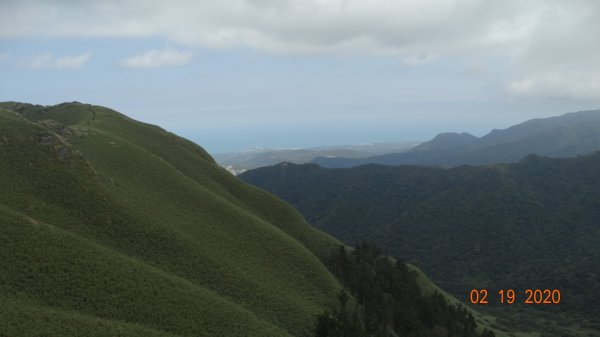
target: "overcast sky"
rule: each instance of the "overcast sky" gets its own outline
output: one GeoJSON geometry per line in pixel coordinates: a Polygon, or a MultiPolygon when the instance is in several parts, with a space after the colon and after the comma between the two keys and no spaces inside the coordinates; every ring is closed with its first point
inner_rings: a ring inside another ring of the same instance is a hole
{"type": "Polygon", "coordinates": [[[258,146],[296,147],[390,141],[426,140],[443,131],[465,131],[480,136],[494,128],[503,128],[528,119],[600,107],[600,0],[488,0],[286,0],[54,1],[0,0],[0,99],[50,105],[73,100],[111,107],[136,119],[156,124],[189,138],[213,152],[240,150],[258,146]]]}

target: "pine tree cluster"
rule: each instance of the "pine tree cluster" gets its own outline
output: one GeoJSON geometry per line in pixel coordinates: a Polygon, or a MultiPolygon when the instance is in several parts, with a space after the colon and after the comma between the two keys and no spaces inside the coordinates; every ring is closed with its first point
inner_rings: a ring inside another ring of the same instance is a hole
{"type": "Polygon", "coordinates": [[[370,337],[412,336],[469,337],[493,337],[494,333],[486,329],[477,333],[477,325],[473,316],[465,307],[457,304],[451,306],[440,293],[436,292],[428,296],[423,294],[416,280],[416,273],[410,270],[404,262],[384,256],[382,250],[371,242],[363,242],[350,252],[344,246],[340,247],[339,253],[331,262],[331,269],[346,287],[339,295],[339,307],[333,312],[325,312],[319,316],[315,333],[317,337],[370,337]]]}

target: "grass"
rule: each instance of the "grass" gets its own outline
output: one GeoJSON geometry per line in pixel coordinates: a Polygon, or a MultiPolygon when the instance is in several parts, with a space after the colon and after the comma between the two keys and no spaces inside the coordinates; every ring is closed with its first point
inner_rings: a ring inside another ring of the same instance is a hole
{"type": "Polygon", "coordinates": [[[46,331],[49,336],[76,335],[88,328],[68,330],[71,322],[90,327],[100,324],[108,331],[124,330],[124,335],[235,336],[311,336],[317,313],[335,304],[339,285],[321,261],[339,242],[307,225],[299,214],[279,199],[241,182],[216,165],[207,153],[196,145],[154,126],[137,122],[106,108],[73,103],[46,108],[29,107],[20,114],[8,110],[0,111],[0,215],[0,258],[0,295],[8,301],[2,312],[0,335],[13,335],[15,328],[31,331],[46,331]],[[67,127],[63,129],[56,123],[35,121],[54,120],[67,127]]]}
{"type": "MultiPolygon", "coordinates": [[[[318,314],[337,305],[340,284],[324,265],[331,255],[337,253],[340,242],[308,225],[300,214],[279,198],[242,182],[217,165],[200,146],[155,126],[138,122],[107,108],[77,103],[45,107],[9,102],[0,104],[0,307],[0,336],[312,336],[318,314]]],[[[419,281],[425,289],[436,287],[421,273],[419,281]]]]}

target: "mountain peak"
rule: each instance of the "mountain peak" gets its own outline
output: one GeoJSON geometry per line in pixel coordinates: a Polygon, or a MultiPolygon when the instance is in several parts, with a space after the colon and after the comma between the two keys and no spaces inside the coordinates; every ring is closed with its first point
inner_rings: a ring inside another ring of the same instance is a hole
{"type": "Polygon", "coordinates": [[[480,138],[466,132],[459,133],[453,132],[445,132],[439,134],[429,141],[421,144],[410,150],[413,151],[427,151],[444,150],[466,146],[471,144],[480,138]]]}

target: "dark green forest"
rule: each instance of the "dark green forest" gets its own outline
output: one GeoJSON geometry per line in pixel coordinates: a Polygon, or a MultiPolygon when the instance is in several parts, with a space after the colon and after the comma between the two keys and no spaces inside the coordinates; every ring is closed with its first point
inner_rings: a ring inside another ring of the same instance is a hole
{"type": "Polygon", "coordinates": [[[600,152],[575,158],[553,159],[530,155],[518,163],[481,166],[464,166],[448,169],[430,167],[369,165],[348,169],[323,169],[314,164],[296,165],[286,163],[245,172],[240,178],[273,193],[295,206],[309,222],[349,244],[368,239],[379,243],[392,255],[400,257],[420,267],[445,290],[466,301],[469,289],[488,288],[493,294],[500,289],[514,289],[520,294],[528,288],[558,289],[564,294],[560,305],[503,307],[495,302],[480,310],[493,309],[504,317],[515,319],[514,313],[520,312],[521,316],[537,312],[546,319],[539,326],[565,325],[563,319],[573,322],[587,322],[593,331],[599,331],[600,292],[600,152]]]}
{"type": "Polygon", "coordinates": [[[339,304],[334,312],[325,312],[319,316],[315,337],[383,337],[390,336],[473,337],[477,336],[488,337],[496,336],[491,330],[478,329],[474,316],[463,306],[458,304],[450,305],[441,293],[435,292],[428,296],[423,294],[417,282],[415,273],[402,260],[395,260],[383,255],[384,251],[372,243],[364,241],[358,244],[351,252],[345,246],[340,246],[339,253],[330,260],[329,265],[345,287],[338,296],[339,304]]]}

